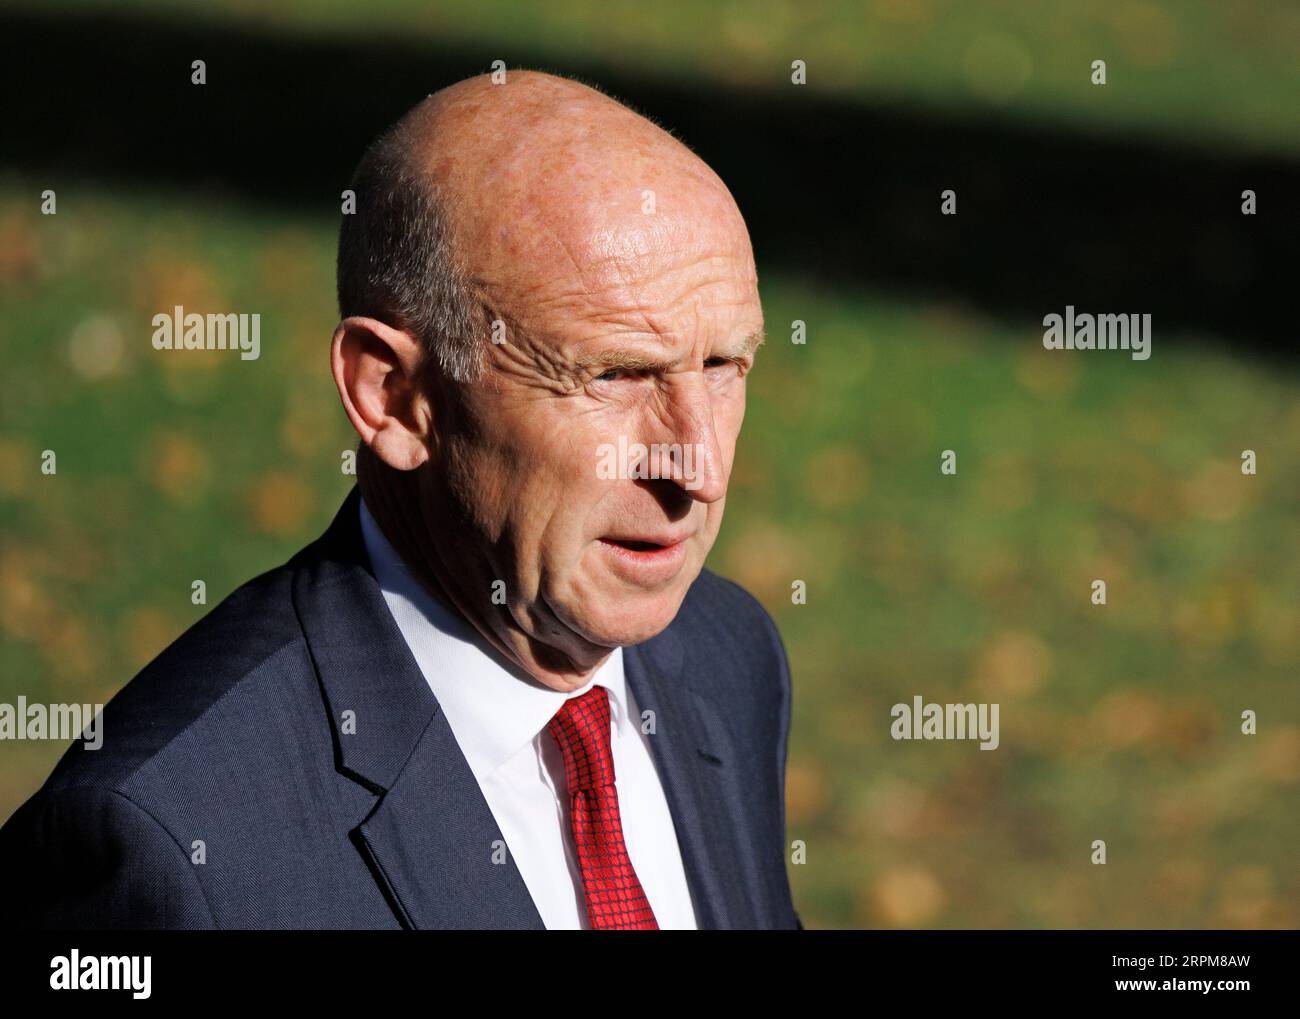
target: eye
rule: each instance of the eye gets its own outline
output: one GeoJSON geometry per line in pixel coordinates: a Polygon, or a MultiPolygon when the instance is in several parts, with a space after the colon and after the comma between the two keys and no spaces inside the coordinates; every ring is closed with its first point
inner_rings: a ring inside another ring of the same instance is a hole
{"type": "Polygon", "coordinates": [[[731,357],[721,356],[716,356],[704,360],[704,367],[708,370],[720,368],[731,368],[736,370],[740,374],[744,374],[744,366],[740,359],[731,357]]]}
{"type": "Polygon", "coordinates": [[[592,377],[591,381],[611,383],[611,382],[634,381],[644,378],[649,372],[627,367],[612,368],[597,376],[592,377]]]}

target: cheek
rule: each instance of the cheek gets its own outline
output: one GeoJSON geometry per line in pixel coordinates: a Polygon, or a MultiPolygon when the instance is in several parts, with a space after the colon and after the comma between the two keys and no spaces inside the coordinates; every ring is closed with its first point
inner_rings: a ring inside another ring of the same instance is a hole
{"type": "Polygon", "coordinates": [[[490,543],[505,541],[529,558],[528,547],[536,545],[561,499],[568,480],[557,475],[551,453],[532,444],[512,443],[505,437],[487,437],[486,441],[459,441],[448,444],[445,470],[447,482],[455,499],[483,537],[490,543]]]}
{"type": "Polygon", "coordinates": [[[493,540],[500,532],[504,519],[502,501],[494,496],[501,487],[495,480],[503,474],[503,467],[495,463],[490,449],[458,437],[446,442],[443,469],[446,486],[453,500],[481,533],[493,540]]]}
{"type": "Polygon", "coordinates": [[[718,500],[707,507],[704,524],[700,535],[701,539],[699,547],[701,558],[706,557],[711,550],[720,531],[724,515],[725,503],[725,498],[718,500]]]}
{"type": "Polygon", "coordinates": [[[745,388],[743,380],[734,385],[736,392],[724,392],[714,403],[714,426],[724,463],[724,468],[729,476],[734,459],[735,449],[745,414],[745,388]]]}
{"type": "Polygon", "coordinates": [[[552,572],[564,572],[579,559],[595,534],[590,533],[597,515],[596,506],[611,493],[611,482],[601,479],[598,470],[599,439],[567,421],[548,423],[545,440],[528,444],[526,458],[515,465],[516,482],[506,494],[511,502],[510,513],[519,515],[517,531],[523,543],[530,543],[552,572]]]}

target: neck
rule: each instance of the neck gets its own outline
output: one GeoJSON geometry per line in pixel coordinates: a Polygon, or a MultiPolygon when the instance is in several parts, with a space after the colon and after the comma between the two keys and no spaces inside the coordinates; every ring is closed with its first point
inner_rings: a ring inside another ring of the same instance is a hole
{"type": "Polygon", "coordinates": [[[357,464],[359,490],[373,518],[406,567],[432,597],[446,609],[474,627],[506,661],[520,668],[542,685],[565,693],[583,686],[612,652],[611,648],[590,643],[576,634],[562,647],[546,643],[522,629],[507,605],[495,605],[487,595],[492,581],[481,575],[483,563],[454,562],[450,550],[477,547],[468,525],[445,511],[449,500],[435,489],[431,463],[411,471],[397,471],[385,465],[362,443],[357,464]],[[438,543],[433,535],[465,535],[438,543]]]}

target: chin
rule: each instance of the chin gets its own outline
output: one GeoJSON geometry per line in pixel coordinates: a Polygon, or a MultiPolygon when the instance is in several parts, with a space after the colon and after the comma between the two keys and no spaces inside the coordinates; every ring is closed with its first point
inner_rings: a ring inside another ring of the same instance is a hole
{"type": "Polygon", "coordinates": [[[613,584],[592,603],[581,607],[575,615],[582,623],[576,628],[594,643],[610,646],[631,646],[649,640],[667,628],[676,616],[694,575],[680,578],[670,586],[657,591],[634,591],[620,584],[613,584]]]}

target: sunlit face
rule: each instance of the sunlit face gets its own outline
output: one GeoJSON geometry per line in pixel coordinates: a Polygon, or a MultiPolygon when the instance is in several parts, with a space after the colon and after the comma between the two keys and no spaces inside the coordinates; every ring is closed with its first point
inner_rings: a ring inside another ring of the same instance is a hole
{"type": "Polygon", "coordinates": [[[575,228],[576,242],[526,222],[493,234],[492,270],[481,274],[490,301],[510,317],[505,343],[491,346],[488,376],[461,391],[463,407],[442,444],[442,469],[451,494],[471,521],[478,548],[461,558],[461,570],[485,593],[494,579],[505,580],[508,609],[521,628],[551,646],[563,647],[574,635],[607,647],[639,643],[669,625],[718,535],[735,448],[745,409],[746,379],[764,328],[752,255],[744,225],[728,200],[705,198],[693,215],[625,215],[597,230],[575,228]],[[676,459],[636,460],[636,445],[676,447],[676,459]]]}

